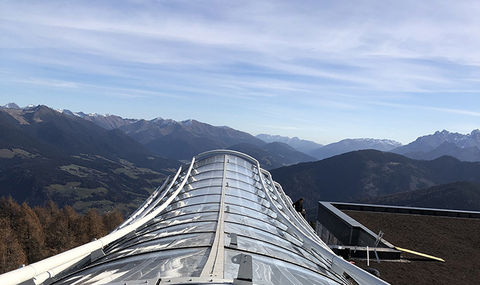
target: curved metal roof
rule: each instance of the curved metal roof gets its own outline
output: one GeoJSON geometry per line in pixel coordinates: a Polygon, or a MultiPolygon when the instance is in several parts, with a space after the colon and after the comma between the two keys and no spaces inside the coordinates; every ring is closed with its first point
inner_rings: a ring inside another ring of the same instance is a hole
{"type": "Polygon", "coordinates": [[[218,284],[351,284],[348,277],[360,284],[385,284],[384,282],[336,256],[319,238],[301,215],[294,210],[290,199],[267,171],[261,168],[258,161],[247,155],[235,151],[217,150],[200,154],[192,159],[190,164],[180,168],[177,173],[156,190],[135,213],[113,232],[101,239],[23,268],[0,276],[0,284],[16,284],[11,282],[29,280],[35,284],[218,284]]]}

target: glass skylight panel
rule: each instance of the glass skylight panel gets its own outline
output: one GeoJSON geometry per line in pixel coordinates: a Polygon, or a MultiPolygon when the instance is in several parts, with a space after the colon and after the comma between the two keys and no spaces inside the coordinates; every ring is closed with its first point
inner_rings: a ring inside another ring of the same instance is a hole
{"type": "Polygon", "coordinates": [[[198,168],[204,165],[218,163],[223,163],[224,161],[224,155],[217,155],[215,156],[214,156],[203,158],[200,160],[196,160],[194,164],[194,168],[198,168]]]}
{"type": "Polygon", "coordinates": [[[266,201],[264,204],[262,199],[261,203],[235,196],[226,195],[225,198],[225,202],[228,204],[238,205],[253,209],[260,212],[265,213],[267,213],[269,209],[269,206],[266,201]]]}
{"type": "Polygon", "coordinates": [[[215,194],[220,195],[221,193],[221,187],[219,186],[215,187],[209,186],[205,186],[207,187],[200,188],[196,188],[189,191],[184,191],[178,195],[174,201],[182,200],[188,198],[205,195],[210,195],[215,194]]]}
{"type": "Polygon", "coordinates": [[[196,181],[208,178],[222,178],[223,176],[223,170],[211,170],[209,171],[205,171],[197,173],[199,174],[192,175],[190,179],[190,183],[194,181],[196,181]]]}
{"type": "Polygon", "coordinates": [[[305,267],[307,267],[315,271],[319,271],[319,265],[309,260],[300,254],[292,251],[290,251],[265,241],[249,238],[250,237],[240,236],[237,242],[238,246],[236,247],[240,250],[243,250],[260,254],[285,261],[305,267]]]}
{"type": "MultiPolygon", "coordinates": [[[[338,279],[332,279],[328,276],[321,275],[316,272],[288,262],[276,259],[272,259],[267,256],[252,254],[252,259],[254,259],[256,264],[256,269],[253,273],[253,280],[256,280],[257,284],[293,284],[297,285],[312,284],[326,285],[341,284],[347,284],[338,279]]],[[[226,270],[226,278],[235,278],[235,272],[238,272],[239,266],[235,264],[231,264],[229,270],[226,270]]],[[[241,253],[241,251],[229,249],[225,251],[226,256],[225,259],[231,259],[241,253]]]]}
{"type": "Polygon", "coordinates": [[[255,184],[255,180],[253,179],[251,175],[250,176],[242,174],[242,173],[230,171],[226,171],[226,177],[232,180],[236,180],[241,181],[248,184],[253,185],[255,184]]]}
{"type": "Polygon", "coordinates": [[[204,179],[196,181],[186,184],[186,190],[192,190],[198,188],[210,186],[221,186],[222,184],[222,179],[221,177],[219,178],[212,178],[204,179]]]}
{"type": "Polygon", "coordinates": [[[169,236],[152,238],[141,242],[137,241],[135,244],[125,245],[123,249],[109,254],[101,260],[104,261],[115,259],[131,255],[141,254],[150,252],[166,250],[167,249],[181,248],[198,247],[202,246],[206,247],[211,245],[213,241],[214,233],[191,233],[169,236]]]}
{"type": "Polygon", "coordinates": [[[191,269],[201,267],[201,263],[209,252],[208,248],[190,248],[186,249],[167,250],[162,252],[154,252],[147,254],[129,257],[110,262],[104,263],[79,272],[63,281],[57,284],[87,285],[92,284],[107,284],[110,282],[116,282],[136,280],[167,276],[171,277],[190,276],[197,273],[191,269]]]}
{"type": "Polygon", "coordinates": [[[255,172],[255,170],[251,167],[228,163],[226,169],[229,171],[240,173],[249,176],[254,176],[255,172]]]}
{"type": "Polygon", "coordinates": [[[216,171],[220,170],[223,171],[224,165],[224,163],[222,162],[216,162],[214,163],[206,164],[195,168],[194,174],[195,172],[200,173],[208,171],[216,171]]]}
{"type": "Polygon", "coordinates": [[[229,212],[236,213],[248,216],[256,217],[272,223],[279,220],[276,220],[277,214],[271,210],[266,208],[262,208],[266,211],[259,211],[254,209],[233,204],[227,204],[226,207],[226,212],[229,212]]]}
{"type": "Polygon", "coordinates": [[[207,196],[197,196],[189,198],[184,199],[179,201],[173,201],[171,205],[169,205],[166,209],[167,211],[170,210],[179,208],[195,204],[210,203],[219,203],[220,201],[220,195],[209,195],[207,196]]]}
{"type": "Polygon", "coordinates": [[[260,190],[253,185],[239,180],[235,180],[227,178],[226,179],[226,183],[228,183],[228,187],[237,188],[248,191],[252,193],[257,193],[258,190],[260,190]]]}
{"type": "Polygon", "coordinates": [[[173,235],[178,235],[184,233],[204,232],[215,231],[216,222],[196,221],[198,222],[192,222],[181,224],[174,225],[166,228],[160,228],[149,231],[134,239],[129,241],[129,243],[134,243],[138,241],[140,242],[146,240],[154,238],[163,237],[173,235]]]}

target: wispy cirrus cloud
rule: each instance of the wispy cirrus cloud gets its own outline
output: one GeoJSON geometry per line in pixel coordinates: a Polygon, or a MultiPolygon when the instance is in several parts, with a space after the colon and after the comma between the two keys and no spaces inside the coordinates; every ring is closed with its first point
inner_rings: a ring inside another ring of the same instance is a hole
{"type": "MultiPolygon", "coordinates": [[[[65,92],[89,93],[110,98],[114,93],[123,98],[151,100],[170,98],[164,102],[154,101],[159,105],[174,109],[186,116],[189,112],[219,122],[224,118],[199,112],[202,108],[234,106],[246,116],[251,115],[250,103],[262,106],[264,120],[269,120],[268,110],[286,108],[293,117],[324,123],[326,116],[345,125],[355,116],[365,125],[381,121],[382,110],[371,111],[374,106],[387,106],[403,110],[411,108],[428,112],[475,117],[480,103],[475,97],[480,91],[480,43],[480,1],[391,1],[371,0],[360,3],[345,1],[306,1],[301,4],[290,1],[106,1],[96,3],[52,1],[1,1],[0,6],[0,42],[2,69],[14,75],[0,78],[0,84],[28,94],[32,85],[61,89],[65,92]],[[192,106],[185,106],[185,101],[190,101],[192,106]],[[371,119],[377,113],[378,120],[371,119]]],[[[401,115],[394,113],[387,121],[401,115]]],[[[398,119],[391,124],[400,124],[398,119]]],[[[142,112],[140,104],[138,114],[142,112]]]]}
{"type": "Polygon", "coordinates": [[[28,78],[24,79],[13,79],[10,81],[23,84],[29,84],[45,86],[49,87],[62,88],[79,88],[79,84],[75,82],[73,82],[57,80],[38,78],[28,78]]]}
{"type": "Polygon", "coordinates": [[[461,115],[477,117],[480,117],[480,112],[478,111],[474,111],[466,109],[462,109],[443,107],[439,107],[427,105],[420,105],[406,104],[392,103],[384,102],[380,102],[376,101],[378,102],[368,102],[371,104],[375,105],[392,107],[396,108],[409,109],[418,109],[423,110],[434,111],[443,113],[447,113],[461,115]]]}

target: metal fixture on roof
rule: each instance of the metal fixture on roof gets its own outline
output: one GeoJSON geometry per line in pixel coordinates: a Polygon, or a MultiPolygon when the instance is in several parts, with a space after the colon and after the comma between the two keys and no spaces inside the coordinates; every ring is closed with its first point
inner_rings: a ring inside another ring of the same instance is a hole
{"type": "Polygon", "coordinates": [[[24,282],[31,284],[234,284],[353,284],[387,284],[381,280],[353,265],[333,253],[315,233],[302,216],[293,209],[291,200],[279,184],[273,181],[269,172],[261,168],[257,160],[242,153],[226,150],[216,150],[196,155],[189,165],[181,167],[173,177],[169,178],[121,225],[109,235],[84,245],[0,276],[0,284],[17,284],[24,282]]]}

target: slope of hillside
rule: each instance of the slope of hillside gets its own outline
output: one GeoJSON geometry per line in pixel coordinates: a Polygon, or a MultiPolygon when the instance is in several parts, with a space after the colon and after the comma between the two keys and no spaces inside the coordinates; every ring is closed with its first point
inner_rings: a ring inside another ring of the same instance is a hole
{"type": "Polygon", "coordinates": [[[404,192],[383,196],[361,200],[359,202],[388,205],[436,208],[448,209],[465,210],[480,211],[480,184],[472,182],[454,182],[417,190],[404,192]]]}
{"type": "Polygon", "coordinates": [[[314,162],[303,163],[271,170],[274,179],[283,185],[285,192],[295,199],[305,196],[307,207],[315,208],[318,200],[337,201],[352,201],[430,187],[436,185],[459,181],[467,181],[480,182],[480,163],[463,162],[451,157],[443,157],[430,161],[415,160],[396,154],[371,150],[364,150],[347,153],[323,160],[314,162]]]}

